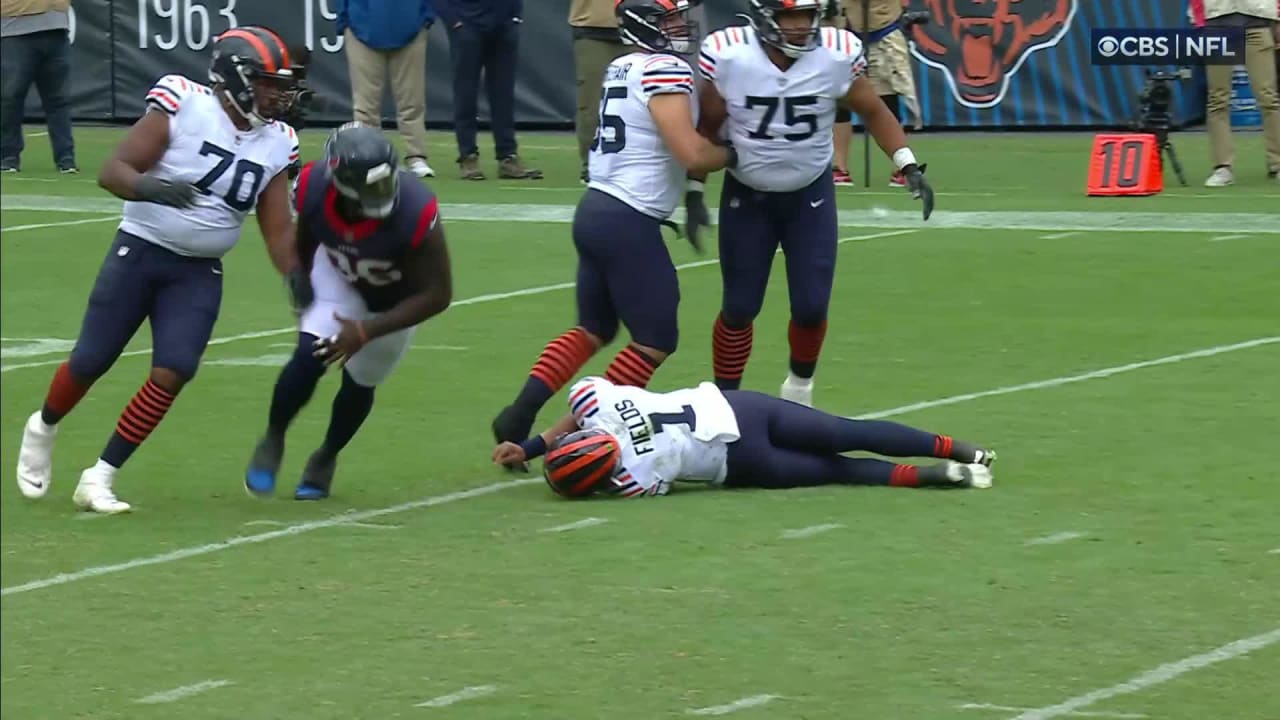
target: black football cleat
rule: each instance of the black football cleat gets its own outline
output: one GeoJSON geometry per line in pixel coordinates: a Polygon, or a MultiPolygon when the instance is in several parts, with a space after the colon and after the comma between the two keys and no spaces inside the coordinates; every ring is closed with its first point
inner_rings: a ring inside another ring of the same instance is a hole
{"type": "Polygon", "coordinates": [[[308,458],[300,481],[295,490],[294,500],[320,500],[328,497],[336,468],[336,456],[330,455],[320,448],[308,458]]]}
{"type": "MultiPolygon", "coordinates": [[[[496,443],[511,442],[520,443],[528,438],[533,426],[534,418],[527,418],[519,414],[515,406],[506,406],[493,421],[491,427],[496,443]]],[[[505,468],[511,472],[530,473],[530,468],[527,462],[503,464],[505,468]]]]}

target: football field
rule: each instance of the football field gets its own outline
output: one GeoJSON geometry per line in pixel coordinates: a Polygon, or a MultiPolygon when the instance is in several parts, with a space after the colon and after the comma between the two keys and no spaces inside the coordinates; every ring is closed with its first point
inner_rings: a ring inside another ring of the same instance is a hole
{"type": "MultiPolygon", "coordinates": [[[[125,404],[147,377],[150,336],[146,330],[60,427],[51,493],[38,503],[23,499],[12,481],[21,430],[73,343],[92,281],[113,234],[120,204],[95,185],[96,172],[123,130],[77,129],[81,177],[53,174],[44,137],[29,138],[23,173],[1,180],[0,520],[3,720],[648,719],[709,716],[787,720],[1280,719],[1280,188],[1242,159],[1235,188],[1206,190],[1207,143],[1201,134],[1174,134],[1192,186],[1144,199],[1084,198],[1091,134],[921,135],[912,139],[939,197],[937,214],[926,224],[906,191],[887,188],[888,160],[875,158],[873,188],[840,188],[841,246],[829,331],[816,378],[815,405],[838,414],[889,418],[998,449],[994,489],[965,492],[842,487],[787,491],[677,490],[667,498],[570,502],[555,498],[537,476],[514,476],[490,465],[489,420],[513,397],[545,342],[573,324],[574,256],[567,225],[581,190],[572,136],[526,133],[521,155],[548,175],[541,183],[457,181],[450,136],[433,132],[433,166],[456,277],[454,306],[422,327],[361,432],[341,457],[332,498],[317,504],[290,500],[303,461],[321,439],[337,377],[332,372],[292,430],[278,497],[251,500],[242,489],[243,469],[265,422],[272,384],[296,337],[285,293],[252,219],[226,263],[223,310],[199,375],[115,483],[134,513],[107,518],[78,513],[69,499],[80,471],[95,461],[125,404]]],[[[721,293],[714,247],[704,256],[671,236],[682,289],[680,347],[651,384],[664,391],[710,379],[711,330],[721,293]]],[[[779,259],[743,386],[775,394],[787,371],[787,294],[779,259]]],[[[1262,157],[1260,136],[1238,135],[1240,159],[1262,157]]],[[[316,158],[325,132],[305,132],[303,158],[316,158]]],[[[540,426],[565,412],[563,392],[542,414],[540,426]]],[[[586,369],[602,373],[613,353],[604,351],[586,369]]]]}

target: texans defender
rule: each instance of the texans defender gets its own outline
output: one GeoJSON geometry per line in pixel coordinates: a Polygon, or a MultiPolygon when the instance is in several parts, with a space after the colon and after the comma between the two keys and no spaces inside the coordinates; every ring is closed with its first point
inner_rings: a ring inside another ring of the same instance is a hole
{"type": "Polygon", "coordinates": [[[569,400],[571,414],[550,430],[521,444],[503,443],[494,452],[495,463],[523,461],[546,452],[544,475],[552,489],[565,497],[581,497],[599,492],[634,498],[667,494],[676,480],[720,486],[778,489],[837,484],[990,488],[993,451],[895,423],[846,419],[759,393],[743,391],[722,391],[711,383],[669,393],[654,393],[638,388],[618,386],[600,378],[584,378],[572,387],[569,400]],[[923,467],[841,455],[850,451],[868,451],[895,457],[939,457],[949,462],[923,467]]]}
{"type": "Polygon", "coordinates": [[[660,364],[678,347],[677,309],[680,297],[676,271],[660,231],[676,207],[687,171],[708,172],[735,164],[733,149],[715,145],[698,134],[695,127],[694,80],[691,68],[678,54],[689,53],[697,46],[697,27],[687,17],[691,0],[618,0],[615,6],[621,37],[637,50],[614,60],[606,70],[599,109],[600,123],[589,154],[589,183],[573,218],[573,240],[578,254],[577,295],[578,324],[546,345],[513,404],[503,409],[491,426],[497,442],[527,439],[539,410],[602,347],[614,340],[620,323],[631,333],[631,343],[616,356],[605,376],[619,383],[644,387],[660,364]]]}
{"type": "Polygon", "coordinates": [[[318,500],[329,495],[339,452],[349,443],[372,409],[376,387],[388,377],[408,347],[416,326],[445,310],[453,299],[451,270],[437,199],[432,191],[399,166],[397,154],[380,130],[353,122],[336,129],[326,141],[323,163],[309,163],[301,169],[296,185],[298,251],[305,267],[289,276],[294,308],[301,314],[298,346],[275,383],[266,432],[253,452],[244,481],[246,489],[257,496],[273,493],[282,458],[286,429],[312,395],[328,365],[343,365],[341,385],[333,401],[329,425],[322,445],[309,456],[293,497],[300,500],[318,500]]]}
{"type": "Polygon", "coordinates": [[[150,376],[127,406],[97,463],[83,472],[72,498],[78,507],[104,514],[130,510],[112,491],[115,474],[161,421],[181,389],[194,377],[219,312],[222,290],[222,257],[238,242],[247,213],[254,208],[273,263],[283,274],[297,264],[286,168],[299,157],[295,130],[277,120],[295,111],[289,106],[301,66],[294,63],[278,34],[264,27],[246,26],[226,31],[214,41],[209,87],[179,75],[164,75],[146,94],[147,110],[100,170],[99,185],[124,200],[123,219],[92,289],[79,336],[69,359],[56,370],[42,409],[30,416],[24,431],[17,471],[18,487],[27,498],[42,498],[50,488],[52,451],[58,425],[116,360],[145,319],[150,321],[153,349],[150,376]]]}
{"type": "MultiPolygon", "coordinates": [[[[785,256],[791,311],[789,331],[790,371],[780,396],[810,406],[814,372],[825,335],[837,250],[837,214],[832,174],[832,125],[840,103],[860,114],[873,137],[905,176],[914,197],[922,199],[925,220],[933,210],[933,194],[897,120],[864,74],[867,63],[860,40],[848,30],[820,26],[835,10],[834,0],[750,0],[749,27],[730,27],[712,34],[703,42],[698,65],[707,83],[700,89],[701,113],[700,131],[712,138],[723,132],[741,155],[740,164],[726,173],[720,200],[718,229],[723,293],[722,307],[713,329],[713,357],[716,382],[722,389],[737,389],[751,352],[754,320],[761,309],[775,253],[780,244],[785,256]]],[[[686,198],[691,236],[708,221],[701,179],[693,179],[686,198]]]]}

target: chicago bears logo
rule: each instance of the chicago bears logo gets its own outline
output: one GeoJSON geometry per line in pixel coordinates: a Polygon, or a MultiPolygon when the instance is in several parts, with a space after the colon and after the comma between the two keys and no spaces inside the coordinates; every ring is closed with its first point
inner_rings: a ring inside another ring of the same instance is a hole
{"type": "Polygon", "coordinates": [[[1012,78],[1035,51],[1054,46],[1065,36],[1077,11],[1078,0],[909,0],[910,10],[928,10],[931,22],[911,28],[912,52],[918,59],[944,73],[957,101],[968,107],[986,108],[998,105],[1004,98],[1012,78]]]}

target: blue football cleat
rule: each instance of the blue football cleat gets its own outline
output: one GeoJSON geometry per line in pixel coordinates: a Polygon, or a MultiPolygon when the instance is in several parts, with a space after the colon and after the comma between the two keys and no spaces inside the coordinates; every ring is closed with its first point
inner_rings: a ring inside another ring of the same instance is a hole
{"type": "Polygon", "coordinates": [[[336,457],[321,449],[316,451],[308,458],[300,481],[295,490],[294,500],[320,500],[328,497],[334,474],[336,470],[336,457]]]}
{"type": "Polygon", "coordinates": [[[271,495],[274,491],[278,472],[282,461],[284,448],[282,439],[264,436],[257,445],[246,471],[244,485],[247,492],[253,496],[262,497],[271,495]]]}

